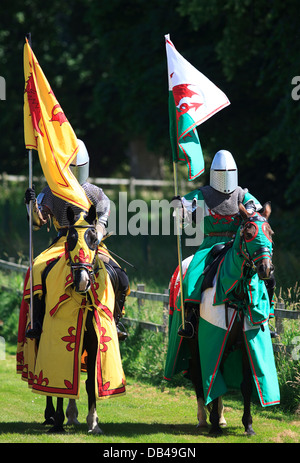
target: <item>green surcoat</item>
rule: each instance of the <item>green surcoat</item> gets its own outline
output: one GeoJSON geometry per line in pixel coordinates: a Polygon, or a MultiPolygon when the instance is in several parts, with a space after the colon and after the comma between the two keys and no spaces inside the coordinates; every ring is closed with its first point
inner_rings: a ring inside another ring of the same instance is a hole
{"type": "MultiPolygon", "coordinates": [[[[201,297],[201,288],[204,276],[202,274],[204,269],[211,261],[210,251],[216,244],[225,243],[232,240],[233,236],[225,236],[226,231],[235,234],[240,224],[240,217],[238,214],[238,202],[236,205],[236,213],[229,215],[223,215],[216,213],[208,207],[204,199],[202,189],[197,189],[184,196],[189,201],[195,200],[202,201],[199,206],[203,205],[203,220],[197,226],[202,227],[204,238],[202,243],[196,252],[184,278],[183,287],[184,302],[191,302],[200,303],[201,297]],[[224,234],[224,236],[211,236],[210,233],[217,233],[224,234]]],[[[241,201],[244,205],[252,201],[258,209],[262,207],[255,197],[251,195],[248,190],[241,190],[240,197],[241,201]]],[[[226,198],[228,195],[224,195],[226,198]]]]}

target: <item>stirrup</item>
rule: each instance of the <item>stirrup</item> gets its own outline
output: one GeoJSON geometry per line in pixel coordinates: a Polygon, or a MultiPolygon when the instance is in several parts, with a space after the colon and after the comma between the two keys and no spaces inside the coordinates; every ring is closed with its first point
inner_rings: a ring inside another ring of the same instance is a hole
{"type": "Polygon", "coordinates": [[[194,337],[195,333],[195,329],[193,324],[189,321],[185,321],[185,328],[183,328],[183,324],[182,326],[181,324],[178,330],[178,335],[185,338],[189,338],[190,339],[194,337]],[[190,325],[192,329],[192,334],[188,333],[187,325],[190,325]]]}
{"type": "Polygon", "coordinates": [[[126,340],[128,336],[128,334],[125,330],[125,329],[124,325],[120,322],[119,321],[116,325],[117,332],[118,338],[118,339],[120,342],[126,340]],[[122,330],[119,329],[119,325],[121,325],[122,329],[122,330]]]}
{"type": "Polygon", "coordinates": [[[32,329],[31,326],[29,329],[30,323],[28,324],[26,329],[25,336],[26,338],[35,339],[39,339],[41,335],[42,331],[42,328],[40,323],[39,322],[35,322],[34,321],[32,329]]]}

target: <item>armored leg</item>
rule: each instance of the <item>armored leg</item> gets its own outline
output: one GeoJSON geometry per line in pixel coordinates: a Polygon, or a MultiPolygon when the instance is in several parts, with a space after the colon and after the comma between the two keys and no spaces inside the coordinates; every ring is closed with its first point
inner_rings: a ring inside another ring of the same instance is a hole
{"type": "Polygon", "coordinates": [[[109,264],[115,272],[117,276],[117,280],[114,285],[115,293],[115,304],[114,315],[119,341],[122,341],[126,339],[128,335],[120,321],[123,315],[124,310],[124,306],[127,294],[129,287],[129,281],[128,277],[126,273],[120,266],[110,259],[109,264]]]}

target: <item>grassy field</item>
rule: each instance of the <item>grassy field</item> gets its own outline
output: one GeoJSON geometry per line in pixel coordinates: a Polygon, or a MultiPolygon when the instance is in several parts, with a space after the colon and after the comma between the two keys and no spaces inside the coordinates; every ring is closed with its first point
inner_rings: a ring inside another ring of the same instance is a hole
{"type": "Polygon", "coordinates": [[[46,433],[49,428],[42,425],[45,402],[45,397],[33,393],[15,372],[15,356],[7,353],[6,359],[0,361],[0,443],[99,443],[118,444],[141,443],[146,444],[161,443],[184,444],[188,445],[202,443],[300,443],[300,422],[295,415],[289,415],[274,407],[264,409],[257,405],[253,406],[253,419],[256,435],[250,438],[244,435],[241,419],[242,413],[242,404],[239,393],[229,394],[224,398],[226,423],[223,436],[216,438],[210,436],[207,429],[203,430],[196,429],[196,398],[191,388],[162,386],[157,387],[128,378],[127,395],[110,400],[98,401],[97,406],[100,426],[104,433],[100,436],[88,435],[85,420],[87,413],[87,399],[84,382],[86,377],[82,373],[81,388],[81,396],[78,403],[80,425],[67,427],[63,435],[53,435],[46,433]]]}

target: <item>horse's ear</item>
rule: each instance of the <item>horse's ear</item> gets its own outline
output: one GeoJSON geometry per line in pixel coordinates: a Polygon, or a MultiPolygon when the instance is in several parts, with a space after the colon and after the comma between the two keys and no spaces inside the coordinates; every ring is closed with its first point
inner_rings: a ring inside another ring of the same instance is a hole
{"type": "Polygon", "coordinates": [[[67,212],[67,218],[71,226],[74,222],[74,219],[75,215],[73,209],[69,206],[68,205],[67,212]]]}
{"type": "Polygon", "coordinates": [[[271,212],[271,202],[269,201],[270,202],[266,202],[263,206],[262,211],[261,209],[260,213],[267,221],[269,219],[271,212]]]}
{"type": "Polygon", "coordinates": [[[244,221],[248,219],[250,215],[244,205],[240,202],[239,203],[239,211],[241,216],[244,221]]]}
{"type": "Polygon", "coordinates": [[[89,224],[93,224],[95,221],[97,216],[96,215],[96,209],[94,205],[92,204],[86,216],[85,215],[85,219],[89,224]]]}

